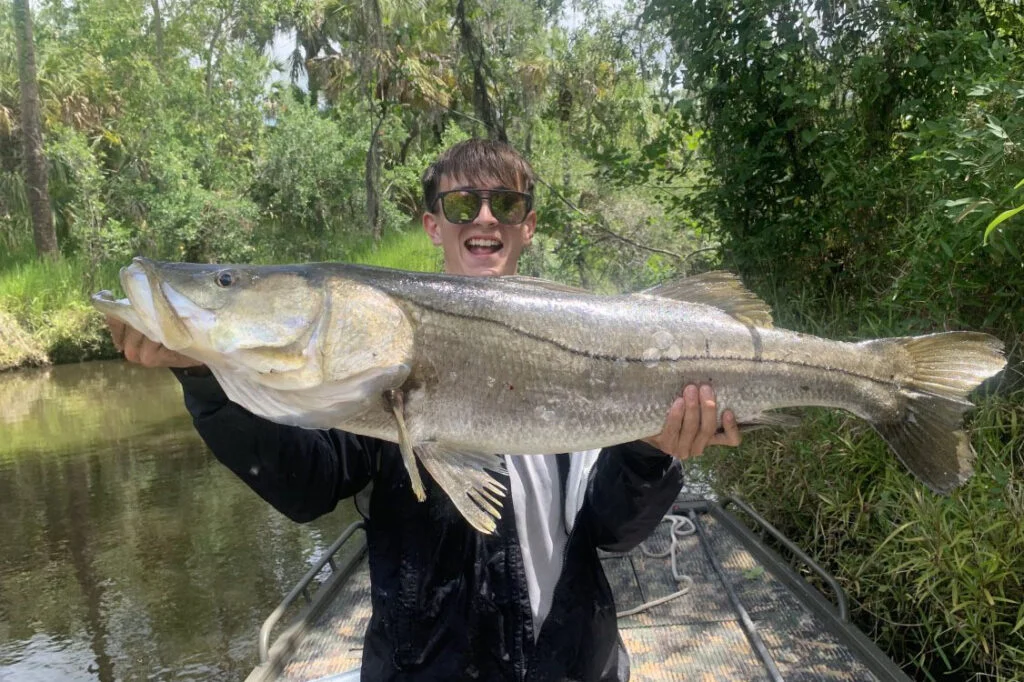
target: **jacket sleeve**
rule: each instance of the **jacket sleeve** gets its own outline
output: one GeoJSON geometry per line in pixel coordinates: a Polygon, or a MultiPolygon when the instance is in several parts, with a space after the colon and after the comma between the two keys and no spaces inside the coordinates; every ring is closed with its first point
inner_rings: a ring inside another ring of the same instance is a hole
{"type": "Polygon", "coordinates": [[[306,522],[332,511],[340,499],[354,495],[367,485],[376,471],[380,452],[380,441],[335,430],[313,430],[277,424],[255,415],[229,400],[213,376],[192,376],[186,371],[172,370],[182,384],[185,404],[192,417],[195,428],[217,459],[231,470],[265,500],[294,521],[306,522]]]}
{"type": "Polygon", "coordinates": [[[640,441],[602,449],[591,475],[580,518],[586,525],[596,546],[607,551],[622,552],[631,550],[650,535],[671,507],[682,487],[683,477],[679,461],[640,441]]]}

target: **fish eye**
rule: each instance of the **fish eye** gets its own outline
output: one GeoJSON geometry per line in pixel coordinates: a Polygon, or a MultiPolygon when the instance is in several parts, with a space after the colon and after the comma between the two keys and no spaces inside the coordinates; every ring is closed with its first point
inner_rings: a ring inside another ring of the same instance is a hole
{"type": "Polygon", "coordinates": [[[238,279],[237,275],[232,270],[221,270],[215,276],[215,280],[218,286],[223,287],[229,287],[236,283],[238,279]]]}

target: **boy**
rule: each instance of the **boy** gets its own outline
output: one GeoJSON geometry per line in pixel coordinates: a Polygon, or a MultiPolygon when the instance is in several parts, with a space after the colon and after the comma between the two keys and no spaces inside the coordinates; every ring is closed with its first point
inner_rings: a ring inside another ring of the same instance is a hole
{"type": "MultiPolygon", "coordinates": [[[[688,386],[670,409],[662,432],[645,442],[561,455],[507,457],[508,488],[496,534],[486,537],[470,527],[424,471],[427,500],[419,504],[409,492],[407,476],[396,444],[337,431],[313,431],[270,423],[231,403],[206,369],[111,320],[113,339],[128,360],[151,366],[175,367],[196,428],[218,458],[272,505],[296,521],[308,521],[334,509],[338,501],[373,484],[366,510],[373,611],[363,646],[362,677],[366,680],[627,680],[629,660],[619,638],[612,595],[597,556],[597,548],[624,552],[642,541],[660,521],[680,490],[682,477],[676,460],[698,455],[709,444],[738,445],[738,430],[730,412],[723,416],[724,433],[716,434],[715,398],[709,387],[688,386]]],[[[515,275],[520,254],[533,238],[537,217],[532,207],[533,173],[528,163],[506,143],[470,139],[449,149],[423,173],[424,231],[443,251],[447,273],[474,276],[515,275]]]]}

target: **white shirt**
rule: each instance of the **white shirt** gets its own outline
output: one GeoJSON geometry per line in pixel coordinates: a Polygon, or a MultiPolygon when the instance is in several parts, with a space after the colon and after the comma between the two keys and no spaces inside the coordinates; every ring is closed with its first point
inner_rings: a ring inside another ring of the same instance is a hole
{"type": "Polygon", "coordinates": [[[535,641],[550,609],[554,591],[562,571],[565,548],[577,514],[582,506],[590,473],[600,450],[571,453],[564,505],[561,498],[557,460],[555,456],[539,455],[505,456],[510,482],[510,490],[532,612],[535,641]]]}

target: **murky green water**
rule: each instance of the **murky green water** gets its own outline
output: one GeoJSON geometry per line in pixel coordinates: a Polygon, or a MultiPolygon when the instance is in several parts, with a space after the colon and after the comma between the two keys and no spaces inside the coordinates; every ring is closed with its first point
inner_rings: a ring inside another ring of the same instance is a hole
{"type": "Polygon", "coordinates": [[[241,680],[256,664],[256,638],[259,625],[326,546],[355,518],[351,503],[340,503],[338,511],[309,525],[297,525],[272,509],[212,457],[193,430],[182,404],[179,385],[168,371],[136,368],[121,362],[103,362],[0,375],[0,680],[241,680]]]}

